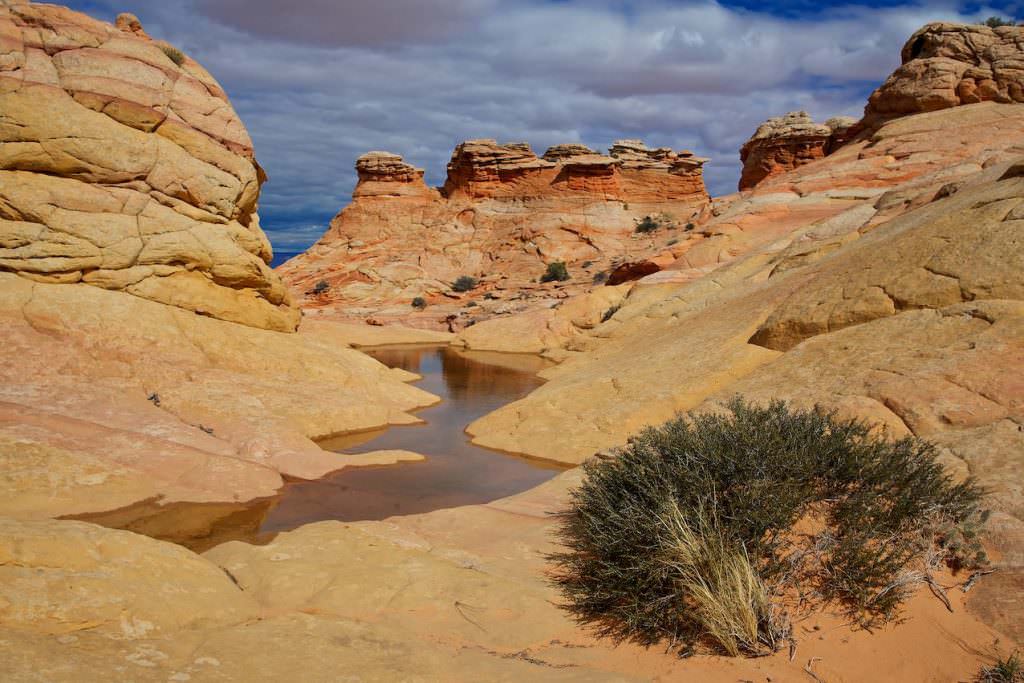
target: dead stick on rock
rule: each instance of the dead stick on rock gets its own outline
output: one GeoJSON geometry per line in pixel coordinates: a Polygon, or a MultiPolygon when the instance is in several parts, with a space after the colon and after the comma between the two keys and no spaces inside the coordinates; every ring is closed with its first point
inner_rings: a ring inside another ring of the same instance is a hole
{"type": "Polygon", "coordinates": [[[953,613],[954,611],[948,597],[943,589],[935,582],[933,578],[929,576],[925,579],[930,589],[935,596],[942,601],[949,612],[953,613]]]}
{"type": "Polygon", "coordinates": [[[820,657],[813,657],[808,660],[808,664],[804,667],[804,671],[819,683],[826,683],[820,677],[816,675],[812,669],[814,662],[823,659],[820,657]]]}
{"type": "Polygon", "coordinates": [[[992,569],[975,571],[970,576],[961,586],[962,591],[966,593],[971,589],[977,580],[984,576],[994,573],[997,569],[992,569]]]}

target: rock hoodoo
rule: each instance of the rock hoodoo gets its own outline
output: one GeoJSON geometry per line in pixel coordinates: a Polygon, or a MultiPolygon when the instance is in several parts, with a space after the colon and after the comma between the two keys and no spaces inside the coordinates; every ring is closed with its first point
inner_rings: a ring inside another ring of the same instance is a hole
{"type": "Polygon", "coordinates": [[[0,1],[0,268],[38,281],[64,283],[83,282],[251,326],[293,331],[300,318],[279,278],[269,267],[271,247],[260,227],[257,206],[263,174],[255,160],[251,140],[221,87],[201,66],[167,44],[150,40],[136,17],[122,14],[114,27],[58,6],[0,1]]]}
{"type": "Polygon", "coordinates": [[[849,139],[849,133],[857,122],[852,117],[835,117],[822,124],[815,123],[806,111],[795,111],[782,116],[768,119],[741,148],[740,155],[743,166],[739,187],[740,191],[750,189],[766,178],[784,173],[829,154],[849,139]]]}
{"type": "Polygon", "coordinates": [[[406,163],[397,153],[371,152],[356,160],[359,182],[353,193],[353,202],[335,217],[328,231],[309,251],[281,267],[280,273],[299,296],[323,280],[329,287],[303,306],[358,318],[417,320],[436,328],[453,315],[469,325],[469,306],[474,320],[524,309],[532,297],[537,305],[552,305],[569,291],[577,291],[622,261],[642,261],[664,252],[667,233],[695,219],[709,204],[702,171],[706,158],[664,147],[653,149],[638,140],[617,140],[606,156],[578,142],[552,146],[539,158],[526,143],[499,143],[491,138],[462,142],[453,151],[444,185],[438,191],[423,184],[423,171],[406,163]],[[568,283],[538,283],[548,264],[563,261],[574,274],[568,283]],[[662,234],[638,236],[636,222],[653,215],[664,217],[662,234]],[[481,284],[469,292],[451,293],[451,282],[464,274],[476,278],[481,284]],[[410,301],[421,296],[429,306],[412,309],[410,301]]]}
{"type": "Polygon", "coordinates": [[[353,195],[355,197],[384,195],[385,196],[436,196],[437,193],[426,186],[423,179],[424,170],[405,163],[400,155],[379,151],[371,151],[357,158],[356,167],[359,181],[353,195]]]}
{"type": "Polygon", "coordinates": [[[901,54],[902,65],[870,96],[865,112],[865,121],[871,124],[900,116],[986,101],[1005,103],[1024,102],[1024,26],[1006,26],[991,28],[986,26],[945,23],[930,23],[914,33],[903,47],[901,54]]]}

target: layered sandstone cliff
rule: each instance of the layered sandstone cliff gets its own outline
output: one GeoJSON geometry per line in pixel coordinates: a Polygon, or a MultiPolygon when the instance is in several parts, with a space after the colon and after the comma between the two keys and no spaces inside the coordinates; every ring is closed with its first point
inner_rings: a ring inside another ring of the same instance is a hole
{"type": "Polygon", "coordinates": [[[41,282],[88,284],[187,309],[205,315],[274,330],[294,330],[300,317],[280,279],[269,268],[272,250],[259,224],[257,205],[263,174],[254,158],[251,140],[221,87],[201,66],[166,43],[150,40],[135,17],[121,16],[116,27],[57,6],[3,0],[0,4],[0,269],[41,282]]]}
{"type": "Polygon", "coordinates": [[[551,305],[571,293],[581,291],[620,263],[664,254],[671,229],[682,232],[709,204],[701,170],[707,159],[665,148],[651,149],[638,140],[617,141],[605,156],[580,144],[555,145],[539,158],[526,143],[499,144],[493,140],[471,140],[458,145],[452,155],[445,184],[439,191],[425,186],[422,171],[404,162],[399,155],[372,151],[356,161],[359,180],[351,204],[335,217],[328,231],[310,250],[278,269],[308,310],[359,318],[401,319],[425,326],[456,326],[525,308],[551,305]],[[568,282],[538,283],[548,263],[565,262],[572,277],[568,282]],[[650,215],[661,216],[666,229],[651,237],[636,233],[637,222],[650,215]],[[462,275],[475,278],[480,285],[469,292],[453,293],[451,284],[462,275]],[[422,297],[426,309],[414,310],[409,302],[422,297]]]}

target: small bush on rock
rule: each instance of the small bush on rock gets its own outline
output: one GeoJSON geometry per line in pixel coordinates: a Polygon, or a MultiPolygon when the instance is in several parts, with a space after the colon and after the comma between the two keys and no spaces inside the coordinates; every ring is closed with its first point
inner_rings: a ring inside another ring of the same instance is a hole
{"type": "Polygon", "coordinates": [[[426,308],[427,304],[426,300],[422,296],[418,296],[413,298],[411,302],[412,307],[421,310],[426,308]]]}
{"type": "Polygon", "coordinates": [[[168,44],[164,44],[159,47],[169,59],[177,66],[182,66],[185,61],[185,55],[178,49],[168,44]]]}
{"type": "Polygon", "coordinates": [[[330,288],[330,284],[325,280],[319,280],[312,289],[307,292],[307,294],[311,294],[315,296],[319,296],[327,292],[330,288]]]}
{"type": "Polygon", "coordinates": [[[664,641],[684,653],[700,646],[728,654],[757,655],[776,650],[791,637],[787,612],[797,606],[830,602],[846,607],[852,619],[866,628],[894,617],[911,589],[942,561],[954,567],[974,566],[986,562],[976,536],[988,513],[979,509],[983,493],[972,480],[955,484],[936,460],[935,446],[912,437],[893,442],[874,435],[865,423],[839,420],[819,411],[793,410],[781,401],[762,408],[735,398],[724,413],[682,416],[632,437],[613,459],[587,462],[583,484],[573,492],[559,531],[563,549],[551,555],[553,578],[574,618],[606,637],[649,645],[664,641]]]}
{"type": "Polygon", "coordinates": [[[464,275],[458,277],[451,287],[456,292],[464,293],[470,291],[476,287],[478,283],[476,279],[470,276],[464,275]]]}
{"type": "Polygon", "coordinates": [[[635,221],[635,233],[650,233],[662,228],[673,229],[677,227],[675,220],[670,214],[665,213],[661,213],[654,216],[645,216],[641,219],[635,221]]]}
{"type": "Polygon", "coordinates": [[[541,278],[541,282],[562,281],[566,281],[570,279],[570,275],[564,262],[559,261],[548,264],[546,271],[541,278]]]}
{"type": "Polygon", "coordinates": [[[1005,26],[1015,26],[1014,21],[1010,20],[1006,20],[997,16],[991,16],[984,21],[983,25],[994,28],[1005,26]]]}

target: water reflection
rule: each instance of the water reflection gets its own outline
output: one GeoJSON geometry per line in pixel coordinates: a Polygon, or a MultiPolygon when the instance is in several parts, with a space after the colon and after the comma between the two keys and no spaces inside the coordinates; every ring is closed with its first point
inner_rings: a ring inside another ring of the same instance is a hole
{"type": "Polygon", "coordinates": [[[261,532],[280,531],[323,519],[364,520],[492,501],[536,486],[562,470],[556,466],[493,451],[472,445],[464,430],[471,421],[525,395],[543,382],[535,374],[548,364],[539,357],[466,352],[446,347],[392,347],[365,351],[387,365],[418,373],[424,378],[416,385],[442,397],[442,402],[418,413],[427,423],[343,437],[320,443],[324,448],[349,453],[388,449],[412,450],[427,455],[427,461],[384,467],[349,468],[319,480],[288,483],[261,527],[261,532]]]}
{"type": "Polygon", "coordinates": [[[443,398],[440,403],[417,412],[426,424],[395,427],[340,437],[320,444],[324,449],[348,453],[390,449],[411,450],[428,456],[426,461],[384,466],[347,468],[317,481],[289,481],[277,496],[240,503],[161,503],[147,500],[118,510],[68,516],[114,528],[125,529],[189,547],[198,553],[231,539],[264,544],[278,533],[312,522],[327,520],[369,520],[463,505],[488,502],[532,488],[563,470],[557,466],[477,447],[470,443],[465,429],[472,421],[527,394],[542,383],[535,374],[548,364],[540,357],[459,351],[445,346],[363,349],[385,364],[422,375],[416,385],[443,398]]]}

